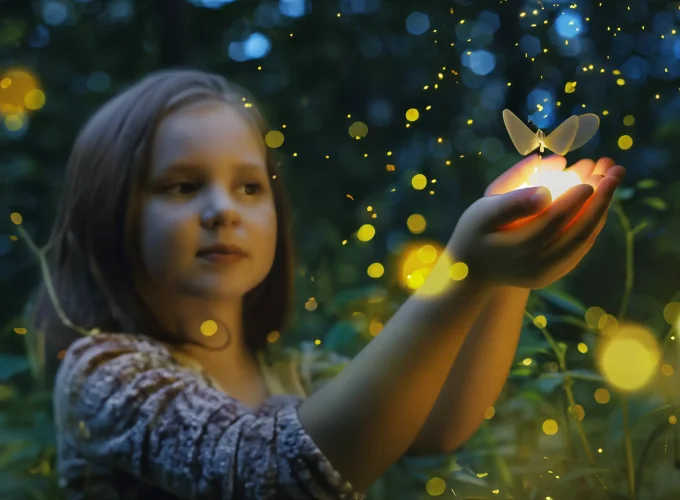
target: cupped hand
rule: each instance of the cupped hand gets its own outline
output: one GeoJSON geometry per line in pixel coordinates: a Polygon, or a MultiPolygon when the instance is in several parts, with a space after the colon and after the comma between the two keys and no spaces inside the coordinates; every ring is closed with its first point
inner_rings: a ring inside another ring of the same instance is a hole
{"type": "MultiPolygon", "coordinates": [[[[486,196],[475,203],[463,214],[449,243],[448,247],[454,258],[466,262],[470,270],[470,278],[495,284],[534,289],[544,287],[570,272],[588,252],[605,223],[607,212],[615,190],[625,175],[625,170],[609,158],[602,158],[596,163],[591,160],[581,160],[565,171],[575,171],[584,183],[572,188],[552,202],[546,188],[529,188],[516,190],[533,171],[537,157],[533,155],[521,161],[494,181],[485,192],[486,196]],[[548,197],[534,204],[529,201],[531,195],[540,192],[548,197]]],[[[563,157],[552,156],[541,160],[541,169],[564,169],[566,161],[563,157]]]]}

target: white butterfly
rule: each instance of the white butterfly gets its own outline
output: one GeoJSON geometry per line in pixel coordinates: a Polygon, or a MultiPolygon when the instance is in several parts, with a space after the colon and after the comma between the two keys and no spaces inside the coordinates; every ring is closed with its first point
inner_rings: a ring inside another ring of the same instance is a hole
{"type": "Polygon", "coordinates": [[[582,146],[590,140],[598,130],[600,121],[597,115],[590,113],[571,117],[566,120],[547,136],[540,129],[535,133],[514,114],[506,108],[502,115],[508,133],[513,143],[520,155],[525,156],[539,148],[539,156],[543,155],[545,148],[561,156],[582,146]]]}

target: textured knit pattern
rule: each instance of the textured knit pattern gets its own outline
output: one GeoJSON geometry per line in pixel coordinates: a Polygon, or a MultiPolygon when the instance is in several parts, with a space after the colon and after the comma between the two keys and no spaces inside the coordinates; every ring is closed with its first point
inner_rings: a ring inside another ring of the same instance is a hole
{"type": "Polygon", "coordinates": [[[217,388],[206,376],[179,363],[164,344],[149,337],[124,334],[100,334],[76,340],[68,349],[57,374],[54,392],[55,423],[57,428],[58,470],[61,485],[72,499],[122,500],[137,499],[364,499],[336,470],[301,426],[297,412],[302,397],[289,395],[273,395],[256,410],[249,409],[217,388]]]}

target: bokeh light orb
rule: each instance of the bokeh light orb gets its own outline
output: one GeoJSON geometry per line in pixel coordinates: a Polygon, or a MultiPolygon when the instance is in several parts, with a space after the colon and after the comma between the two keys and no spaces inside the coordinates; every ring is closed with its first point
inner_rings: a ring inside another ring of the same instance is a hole
{"type": "Polygon", "coordinates": [[[620,325],[615,334],[606,337],[602,337],[598,346],[597,361],[599,369],[608,382],[622,391],[633,391],[641,388],[648,383],[651,378],[657,371],[660,360],[660,350],[656,338],[646,327],[633,323],[625,323],[620,325]]]}

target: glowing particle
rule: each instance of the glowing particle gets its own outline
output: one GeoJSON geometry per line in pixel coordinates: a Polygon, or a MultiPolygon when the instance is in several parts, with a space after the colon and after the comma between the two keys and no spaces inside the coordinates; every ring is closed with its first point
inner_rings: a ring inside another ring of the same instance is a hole
{"type": "Polygon", "coordinates": [[[34,89],[27,92],[24,98],[25,107],[31,110],[39,110],[44,106],[45,102],[45,95],[40,89],[34,89]]]}
{"type": "Polygon", "coordinates": [[[585,415],[585,411],[583,407],[583,406],[576,404],[578,405],[574,405],[574,410],[576,414],[578,421],[582,421],[584,419],[585,415]]]}
{"type": "Polygon", "coordinates": [[[588,352],[588,347],[585,343],[581,342],[577,344],[577,347],[578,351],[584,354],[588,352]]]}
{"type": "Polygon", "coordinates": [[[304,306],[306,310],[311,312],[312,311],[316,310],[318,306],[318,304],[315,298],[311,296],[306,302],[304,306]]]}
{"type": "Polygon", "coordinates": [[[411,181],[412,187],[417,190],[422,190],[426,187],[427,183],[427,178],[422,174],[418,174],[414,175],[411,181]]]}
{"type": "Polygon", "coordinates": [[[384,273],[384,267],[381,263],[375,262],[377,263],[372,263],[367,269],[367,274],[372,278],[380,278],[384,273]]]}
{"type": "Polygon", "coordinates": [[[408,110],[407,110],[405,115],[407,120],[411,122],[415,122],[419,117],[419,112],[416,108],[412,108],[408,110]]]}
{"type": "Polygon", "coordinates": [[[284,137],[283,133],[277,130],[272,130],[266,133],[265,142],[267,146],[273,149],[278,148],[283,145],[284,141],[284,137]]]}
{"type": "Polygon", "coordinates": [[[541,315],[535,317],[533,323],[537,328],[542,329],[546,328],[547,324],[547,320],[545,316],[541,315]]]}
{"type": "Polygon", "coordinates": [[[25,328],[15,327],[14,330],[15,333],[20,335],[24,335],[27,333],[27,329],[25,328]]]}
{"type": "Polygon", "coordinates": [[[590,307],[585,314],[585,319],[587,324],[590,328],[594,329],[598,327],[598,322],[601,317],[607,313],[600,307],[590,307]]]}
{"type": "Polygon", "coordinates": [[[620,325],[616,335],[601,339],[601,350],[597,360],[600,370],[609,383],[624,391],[631,391],[641,388],[649,381],[656,371],[660,360],[660,350],[655,337],[648,329],[642,326],[633,323],[620,325]]]}
{"type": "Polygon", "coordinates": [[[493,418],[495,415],[495,409],[493,406],[489,406],[485,411],[485,419],[489,420],[493,418]]]}
{"type": "Polygon", "coordinates": [[[449,274],[451,278],[455,281],[460,281],[466,278],[468,274],[468,266],[463,262],[456,262],[450,267],[449,274]]]}
{"type": "Polygon", "coordinates": [[[631,126],[635,123],[635,119],[633,115],[626,115],[623,120],[623,124],[627,126],[631,126]]]}
{"type": "Polygon", "coordinates": [[[367,242],[371,240],[375,235],[375,229],[373,225],[369,224],[363,224],[359,229],[357,233],[357,238],[361,241],[367,242]]]}
{"type": "Polygon", "coordinates": [[[468,126],[469,125],[473,124],[473,120],[472,119],[468,119],[467,122],[468,126]]]}
{"type": "Polygon", "coordinates": [[[548,419],[543,422],[542,427],[543,432],[547,435],[553,435],[557,433],[558,431],[558,425],[556,421],[552,419],[548,419]]]}
{"type": "Polygon", "coordinates": [[[422,215],[418,214],[413,214],[407,218],[407,226],[412,234],[420,234],[425,231],[426,225],[426,220],[422,215]]]}
{"type": "Polygon", "coordinates": [[[532,359],[530,358],[525,358],[522,362],[522,364],[526,366],[530,366],[532,362],[532,359]]]}
{"type": "Polygon", "coordinates": [[[680,302],[671,302],[664,307],[663,314],[664,320],[670,325],[674,325],[680,318],[680,302]]]}
{"type": "Polygon", "coordinates": [[[382,322],[372,320],[369,326],[369,333],[374,337],[378,335],[382,330],[384,326],[382,322]]]}
{"type": "Polygon", "coordinates": [[[601,404],[605,404],[609,402],[611,398],[608,390],[604,388],[599,388],[595,391],[594,396],[594,398],[597,403],[601,404]]]}
{"type": "Polygon", "coordinates": [[[620,78],[616,80],[617,85],[621,86],[625,85],[625,80],[621,78],[620,78]]]}
{"type": "Polygon", "coordinates": [[[348,131],[350,136],[358,139],[366,136],[368,132],[368,126],[364,122],[359,121],[352,123],[349,127],[348,131]]]}
{"type": "Polygon", "coordinates": [[[280,337],[280,332],[276,330],[273,330],[269,332],[267,336],[267,340],[269,343],[273,343],[277,341],[280,337]]]}
{"type": "Polygon", "coordinates": [[[573,93],[576,89],[577,82],[567,82],[565,86],[565,93],[569,93],[567,94],[573,93]]]}
{"type": "Polygon", "coordinates": [[[623,150],[627,150],[631,148],[633,144],[633,139],[628,135],[622,135],[618,140],[618,144],[619,148],[623,150]]]}
{"type": "Polygon", "coordinates": [[[23,219],[22,218],[21,214],[17,212],[13,212],[10,216],[11,221],[16,225],[20,225],[21,224],[23,219]]]}
{"type": "Polygon", "coordinates": [[[444,480],[437,477],[435,477],[428,480],[426,484],[426,489],[427,493],[431,496],[439,496],[443,494],[446,490],[446,484],[444,480]]]}
{"type": "Polygon", "coordinates": [[[395,165],[391,164],[387,164],[386,166],[386,170],[389,171],[395,171],[395,165]]]}
{"type": "Polygon", "coordinates": [[[667,363],[665,363],[661,366],[660,370],[663,375],[669,377],[673,375],[674,374],[674,370],[673,366],[667,363]]]}
{"type": "Polygon", "coordinates": [[[600,453],[600,455],[603,451],[603,449],[602,448],[598,448],[598,453],[600,453]]]}
{"type": "Polygon", "coordinates": [[[675,425],[677,423],[677,419],[675,415],[670,415],[668,419],[669,423],[673,425],[675,425]]]}
{"type": "Polygon", "coordinates": [[[206,320],[201,324],[200,329],[202,335],[210,337],[214,335],[218,331],[218,327],[216,322],[212,320],[206,320]]]}

